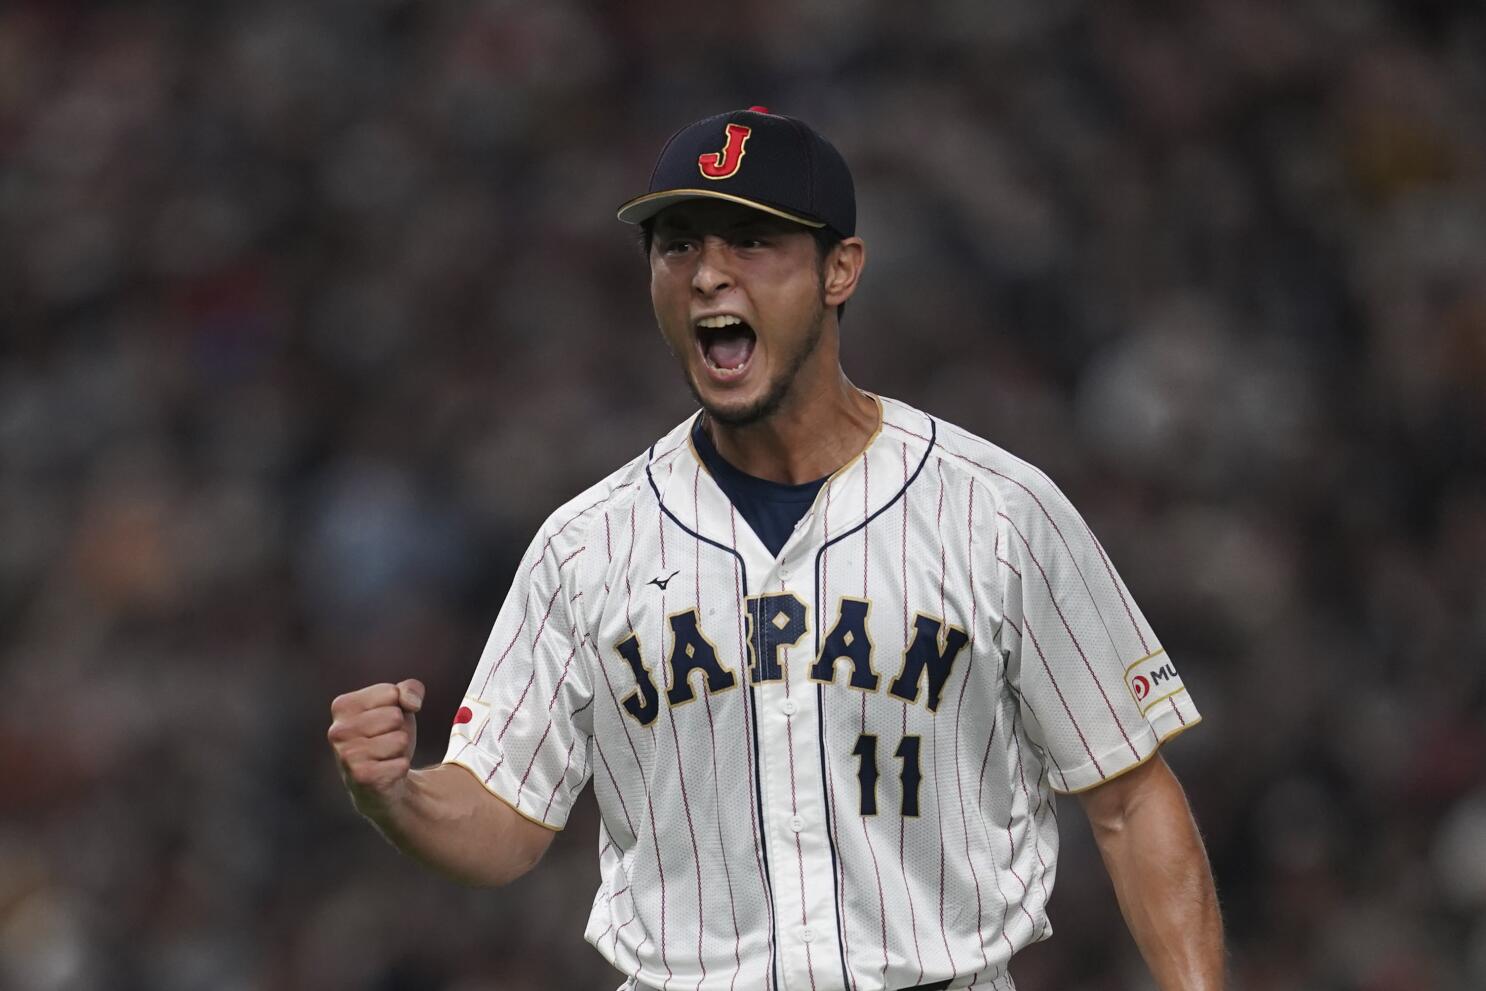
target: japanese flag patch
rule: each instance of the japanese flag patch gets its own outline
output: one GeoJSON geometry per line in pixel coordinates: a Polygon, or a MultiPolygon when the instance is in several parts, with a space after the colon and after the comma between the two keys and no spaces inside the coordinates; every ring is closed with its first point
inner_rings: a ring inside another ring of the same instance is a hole
{"type": "Polygon", "coordinates": [[[473,741],[488,718],[489,714],[489,706],[475,699],[465,698],[456,713],[453,722],[452,735],[473,741]]]}
{"type": "Polygon", "coordinates": [[[1133,663],[1127,668],[1125,676],[1126,684],[1144,714],[1157,705],[1184,690],[1184,684],[1163,648],[1133,663]]]}

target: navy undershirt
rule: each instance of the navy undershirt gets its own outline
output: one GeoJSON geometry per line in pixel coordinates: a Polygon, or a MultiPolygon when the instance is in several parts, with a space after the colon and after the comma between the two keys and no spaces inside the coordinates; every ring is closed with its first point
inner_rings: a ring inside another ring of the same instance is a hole
{"type": "Polygon", "coordinates": [[[800,484],[784,484],[752,476],[733,466],[722,457],[702,426],[702,417],[698,417],[691,434],[697,453],[717,484],[770,552],[777,558],[795,527],[808,511],[827,477],[800,484]]]}

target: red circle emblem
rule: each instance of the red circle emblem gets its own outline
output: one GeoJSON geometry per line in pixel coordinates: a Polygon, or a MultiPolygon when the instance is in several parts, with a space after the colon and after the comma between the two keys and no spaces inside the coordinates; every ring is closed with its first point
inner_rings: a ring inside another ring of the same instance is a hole
{"type": "Polygon", "coordinates": [[[457,725],[470,722],[473,717],[473,712],[468,706],[461,706],[457,712],[453,723],[457,725]]]}
{"type": "Polygon", "coordinates": [[[1137,675],[1133,680],[1134,690],[1137,700],[1142,700],[1149,694],[1150,688],[1150,684],[1147,678],[1142,675],[1137,675]]]}

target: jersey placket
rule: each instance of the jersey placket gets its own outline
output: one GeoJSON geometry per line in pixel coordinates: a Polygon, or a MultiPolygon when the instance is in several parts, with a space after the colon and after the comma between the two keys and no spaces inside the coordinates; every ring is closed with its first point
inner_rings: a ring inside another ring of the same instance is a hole
{"type": "MultiPolygon", "coordinates": [[[[788,991],[834,987],[839,983],[840,963],[835,940],[834,870],[830,853],[820,764],[818,715],[809,674],[812,662],[814,616],[811,566],[814,539],[811,533],[816,515],[813,509],[790,537],[777,560],[768,558],[760,544],[748,556],[749,573],[761,575],[753,595],[791,595],[806,607],[805,632],[793,643],[780,646],[778,656],[783,678],[756,682],[760,764],[764,796],[763,816],[771,854],[771,879],[775,901],[780,981],[788,991]]],[[[781,626],[788,620],[782,612],[764,610],[759,620],[781,626]]]]}

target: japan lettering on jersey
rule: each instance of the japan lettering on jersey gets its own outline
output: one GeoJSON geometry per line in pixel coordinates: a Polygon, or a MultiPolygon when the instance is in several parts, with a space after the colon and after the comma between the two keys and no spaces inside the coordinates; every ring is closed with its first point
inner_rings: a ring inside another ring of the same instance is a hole
{"type": "Polygon", "coordinates": [[[1044,475],[989,443],[898,402],[881,398],[881,427],[862,455],[833,474],[777,559],[763,547],[701,465],[684,422],[643,455],[552,515],[525,555],[469,687],[445,760],[463,765],[521,814],[555,829],[563,827],[576,796],[591,778],[600,812],[601,883],[585,935],[636,987],[674,989],[902,988],[947,981],[949,987],[1011,988],[1006,966],[1014,951],[1051,933],[1045,910],[1054,881],[1058,844],[1051,792],[1085,790],[1147,759],[1163,741],[1200,719],[1180,679],[1093,534],[1044,475]]]}

